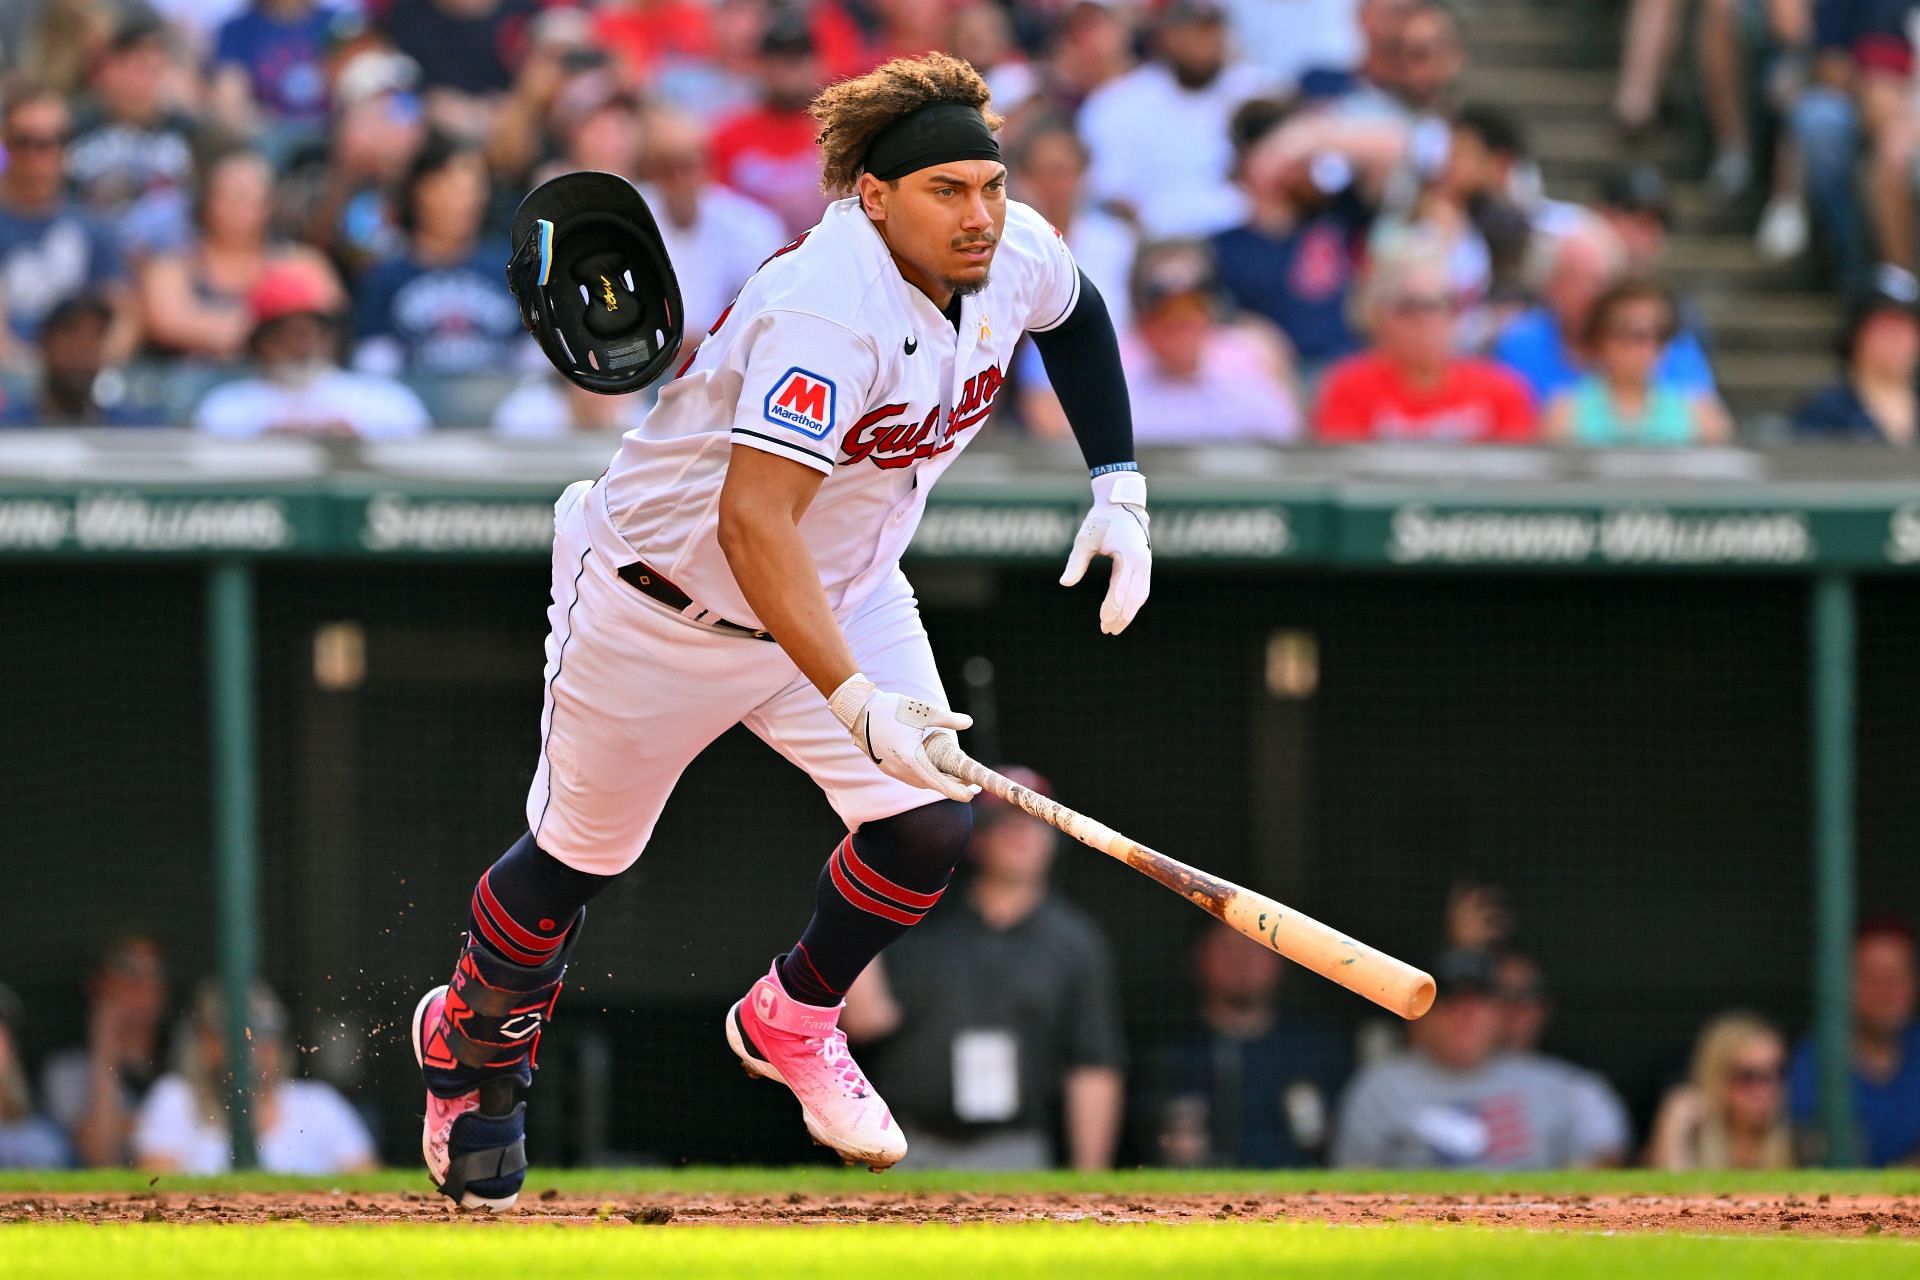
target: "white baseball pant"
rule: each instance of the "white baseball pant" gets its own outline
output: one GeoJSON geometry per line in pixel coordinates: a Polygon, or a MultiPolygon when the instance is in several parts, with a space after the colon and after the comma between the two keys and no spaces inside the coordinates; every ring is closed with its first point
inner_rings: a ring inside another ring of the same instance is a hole
{"type": "MultiPolygon", "coordinates": [[[[557,504],[540,756],[527,801],[527,822],[537,844],[564,864],[592,874],[617,874],[639,858],[682,771],[707,745],[740,722],[814,779],[849,830],[934,802],[939,796],[886,775],[860,751],[819,694],[778,645],[691,621],[615,576],[619,566],[590,544],[583,499],[589,483],[570,486],[557,504]]],[[[945,697],[909,583],[899,571],[841,624],[861,670],[882,689],[944,703],[945,697]]]]}

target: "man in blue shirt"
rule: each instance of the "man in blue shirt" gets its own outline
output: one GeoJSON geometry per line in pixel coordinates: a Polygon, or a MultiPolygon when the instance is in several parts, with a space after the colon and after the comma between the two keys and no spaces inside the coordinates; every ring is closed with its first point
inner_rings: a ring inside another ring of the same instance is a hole
{"type": "Polygon", "coordinates": [[[220,82],[241,84],[254,106],[271,122],[302,125],[322,125],[327,112],[327,59],[333,28],[340,18],[331,7],[311,0],[254,0],[253,4],[227,21],[218,32],[213,58],[220,82]]]}
{"type": "Polygon", "coordinates": [[[62,98],[49,90],[30,89],[10,98],[0,116],[0,142],[6,149],[7,164],[0,178],[0,306],[9,327],[0,333],[0,357],[18,346],[33,344],[46,317],[58,302],[81,292],[96,292],[107,298],[116,318],[108,345],[113,355],[124,355],[131,345],[124,330],[124,271],[118,245],[105,227],[76,207],[66,195],[63,172],[64,153],[71,122],[62,98]]]}
{"type": "MultiPolygon", "coordinates": [[[[1618,279],[1626,263],[1617,237],[1598,219],[1589,215],[1568,228],[1551,245],[1541,292],[1545,303],[1522,314],[1495,341],[1492,356],[1518,374],[1530,385],[1537,402],[1544,404],[1579,381],[1584,369],[1579,343],[1595,300],[1618,279]]],[[[1698,338],[1684,329],[1667,344],[1654,371],[1654,378],[1685,394],[1713,394],[1715,389],[1711,367],[1698,338]]]]}
{"type": "Polygon", "coordinates": [[[1231,121],[1238,178],[1249,193],[1249,221],[1215,234],[1211,240],[1221,284],[1237,307],[1272,321],[1289,339],[1302,365],[1311,372],[1355,351],[1360,346],[1348,322],[1349,303],[1373,210],[1359,190],[1363,179],[1343,156],[1329,151],[1314,161],[1292,165],[1272,180],[1250,181],[1245,162],[1249,152],[1288,120],[1289,109],[1273,100],[1257,99],[1242,106],[1231,121]]]}
{"type": "MultiPolygon", "coordinates": [[[[1853,1018],[1853,1097],[1858,1156],[1865,1165],[1877,1167],[1914,1163],[1920,1156],[1920,1024],[1914,1021],[1916,997],[1915,938],[1905,920],[1882,916],[1863,923],[1854,947],[1853,1018]]],[[[1805,1131],[1818,1123],[1818,1086],[1815,1047],[1810,1037],[1799,1045],[1790,1068],[1789,1093],[1793,1119],[1805,1131]]]]}

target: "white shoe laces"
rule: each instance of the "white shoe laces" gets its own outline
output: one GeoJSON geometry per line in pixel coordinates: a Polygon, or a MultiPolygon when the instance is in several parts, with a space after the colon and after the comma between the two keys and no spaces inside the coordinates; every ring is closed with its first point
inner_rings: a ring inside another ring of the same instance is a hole
{"type": "Polygon", "coordinates": [[[869,1096],[871,1089],[864,1075],[851,1055],[845,1034],[837,1029],[832,1035],[819,1041],[821,1056],[829,1070],[837,1077],[848,1097],[863,1098],[869,1096]]]}

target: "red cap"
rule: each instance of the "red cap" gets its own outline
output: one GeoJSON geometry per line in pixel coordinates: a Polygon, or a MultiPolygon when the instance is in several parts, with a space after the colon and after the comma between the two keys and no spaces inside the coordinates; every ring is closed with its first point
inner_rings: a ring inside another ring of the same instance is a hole
{"type": "Polygon", "coordinates": [[[302,263],[288,262],[270,266],[256,282],[248,296],[249,308],[256,328],[275,320],[298,314],[332,315],[335,309],[335,294],[328,281],[310,266],[302,263]]]}

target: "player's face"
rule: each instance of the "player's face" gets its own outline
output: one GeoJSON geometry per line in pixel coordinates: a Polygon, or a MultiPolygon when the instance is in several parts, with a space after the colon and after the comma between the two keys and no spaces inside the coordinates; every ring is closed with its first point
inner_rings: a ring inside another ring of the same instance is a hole
{"type": "Polygon", "coordinates": [[[875,219],[904,276],[942,305],[950,294],[972,294],[985,287],[1006,216],[1006,167],[997,161],[978,159],[945,163],[914,172],[893,186],[867,175],[862,181],[862,199],[868,216],[875,219]]]}

